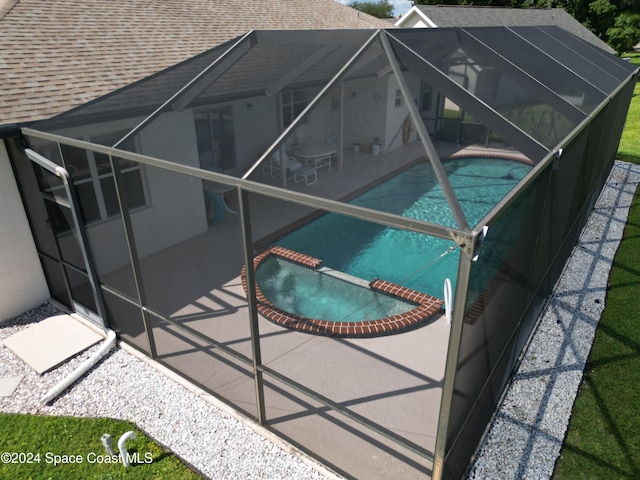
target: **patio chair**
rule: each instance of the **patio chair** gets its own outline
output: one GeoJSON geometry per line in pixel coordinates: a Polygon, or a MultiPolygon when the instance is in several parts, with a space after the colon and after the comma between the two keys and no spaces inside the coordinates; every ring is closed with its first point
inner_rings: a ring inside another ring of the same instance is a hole
{"type": "Polygon", "coordinates": [[[317,180],[317,172],[315,167],[311,166],[304,166],[296,162],[298,165],[295,169],[291,170],[293,174],[294,181],[299,182],[304,181],[306,185],[314,184],[317,180]]]}
{"type": "Polygon", "coordinates": [[[262,166],[263,174],[268,176],[274,177],[280,174],[281,169],[280,165],[280,161],[277,154],[273,154],[269,160],[264,162],[262,166]]]}
{"type": "MultiPolygon", "coordinates": [[[[288,174],[286,179],[292,179],[296,182],[300,182],[304,181],[306,185],[311,185],[317,181],[317,175],[316,168],[312,166],[305,166],[295,159],[285,154],[285,164],[288,174]]],[[[275,152],[272,156],[263,166],[263,174],[274,177],[280,174],[282,168],[280,160],[279,152],[275,152]]]]}

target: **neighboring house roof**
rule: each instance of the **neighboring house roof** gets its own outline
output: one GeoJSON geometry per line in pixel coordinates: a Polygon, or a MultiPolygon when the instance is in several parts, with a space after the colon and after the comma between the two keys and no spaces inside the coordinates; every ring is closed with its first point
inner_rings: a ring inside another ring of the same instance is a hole
{"type": "Polygon", "coordinates": [[[316,29],[389,28],[389,23],[330,0],[253,0],[66,0],[62,1],[22,0],[0,0],[0,125],[28,122],[47,118],[108,93],[191,57],[253,29],[316,29]]]}
{"type": "Polygon", "coordinates": [[[615,51],[563,9],[559,8],[546,9],[528,8],[481,7],[475,6],[420,5],[412,7],[405,15],[396,22],[396,26],[401,27],[421,26],[434,28],[439,27],[469,27],[492,26],[538,26],[555,25],[596,46],[611,53],[615,53],[615,51]]]}

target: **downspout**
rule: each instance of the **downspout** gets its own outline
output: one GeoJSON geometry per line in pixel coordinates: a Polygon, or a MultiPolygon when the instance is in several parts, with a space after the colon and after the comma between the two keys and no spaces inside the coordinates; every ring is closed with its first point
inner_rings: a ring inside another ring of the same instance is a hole
{"type": "Polygon", "coordinates": [[[126,446],[126,441],[129,439],[135,439],[136,435],[134,431],[128,431],[122,435],[119,439],[117,443],[121,460],[124,466],[126,467],[130,466],[130,462],[128,452],[126,446]]]}
{"type": "Polygon", "coordinates": [[[66,389],[96,364],[101,358],[105,356],[115,343],[116,339],[116,333],[112,330],[108,330],[106,340],[93,355],[79,366],[70,374],[56,385],[41,399],[41,403],[45,405],[61,394],[66,389]]]}

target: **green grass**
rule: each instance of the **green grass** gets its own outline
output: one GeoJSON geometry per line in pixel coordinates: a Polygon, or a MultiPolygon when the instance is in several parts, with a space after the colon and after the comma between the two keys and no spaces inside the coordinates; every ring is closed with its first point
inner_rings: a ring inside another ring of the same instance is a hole
{"type": "MultiPolygon", "coordinates": [[[[595,340],[587,362],[582,383],[574,406],[568,432],[554,476],[555,480],[574,479],[640,479],[640,309],[638,297],[640,288],[640,191],[636,191],[621,244],[615,257],[609,281],[605,309],[597,330],[595,340]]],[[[618,158],[640,164],[640,93],[637,84],[620,146],[618,158]]],[[[640,55],[635,55],[634,63],[640,62],[640,55]]]]}
{"type": "MultiPolygon", "coordinates": [[[[632,100],[626,121],[625,128],[618,150],[618,159],[621,160],[640,164],[640,83],[636,83],[632,100]]],[[[629,54],[624,57],[628,57],[633,64],[640,66],[640,54],[629,54]]]]}
{"type": "Polygon", "coordinates": [[[630,213],[621,245],[615,257],[609,283],[605,310],[599,324],[594,343],[587,362],[582,383],[575,403],[568,433],[555,474],[555,479],[640,479],[640,309],[638,305],[638,296],[640,285],[640,195],[637,191],[630,213]]]}
{"type": "Polygon", "coordinates": [[[94,419],[29,415],[0,414],[0,452],[4,452],[13,453],[8,463],[5,453],[0,462],[0,478],[5,479],[112,479],[197,479],[202,478],[174,455],[154,442],[131,423],[110,419],[94,419]],[[136,439],[126,441],[127,449],[135,460],[130,467],[124,467],[116,457],[109,457],[100,439],[106,432],[112,436],[114,452],[118,454],[117,443],[121,435],[130,430],[136,432],[136,439]]]}

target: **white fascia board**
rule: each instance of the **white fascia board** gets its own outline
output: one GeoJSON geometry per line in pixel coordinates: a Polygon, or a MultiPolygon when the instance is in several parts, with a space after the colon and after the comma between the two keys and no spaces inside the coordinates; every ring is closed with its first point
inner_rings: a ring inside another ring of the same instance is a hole
{"type": "Polygon", "coordinates": [[[435,28],[439,27],[416,6],[412,6],[410,10],[395,23],[395,26],[399,27],[403,27],[407,20],[414,15],[418,15],[430,28],[435,28]]]}

